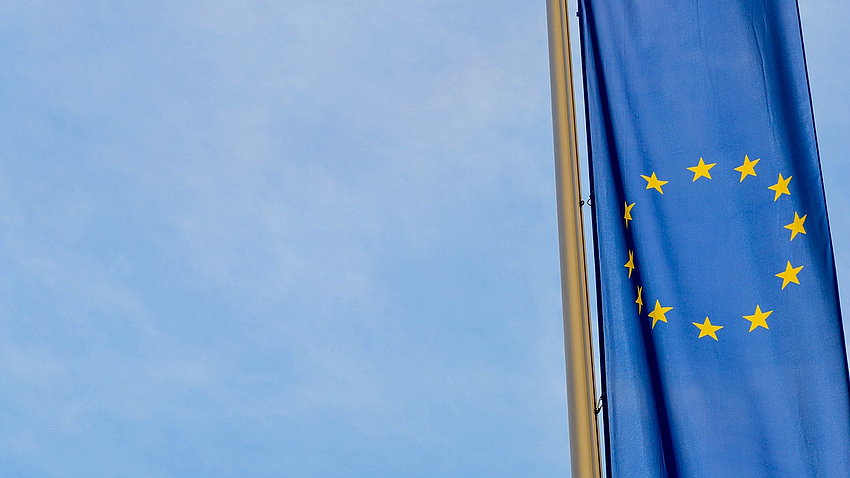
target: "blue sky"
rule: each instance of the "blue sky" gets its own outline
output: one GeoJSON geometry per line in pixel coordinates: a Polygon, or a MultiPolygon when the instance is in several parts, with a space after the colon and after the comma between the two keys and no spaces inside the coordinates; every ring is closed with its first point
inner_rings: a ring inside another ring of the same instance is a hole
{"type": "MultiPolygon", "coordinates": [[[[569,468],[558,266],[545,3],[430,0],[117,2],[58,0],[0,3],[0,238],[0,466],[4,476],[61,477],[119,476],[466,477],[566,476],[569,468]]],[[[850,35],[846,28],[850,5],[843,0],[800,0],[839,279],[850,285],[850,139],[850,35]]],[[[842,304],[850,308],[850,288],[842,287],[842,304]]]]}

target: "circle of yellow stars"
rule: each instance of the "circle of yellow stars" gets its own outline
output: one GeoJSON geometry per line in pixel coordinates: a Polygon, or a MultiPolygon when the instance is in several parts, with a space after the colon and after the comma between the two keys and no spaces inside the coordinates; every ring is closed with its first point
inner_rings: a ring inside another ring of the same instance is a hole
{"type": "MultiPolygon", "coordinates": [[[[774,310],[762,311],[761,304],[756,304],[754,313],[740,316],[748,322],[750,334],[758,328],[769,330],[767,320],[774,310]]],[[[798,275],[804,267],[803,265],[794,266],[790,261],[786,261],[785,269],[774,275],[783,281],[780,286],[783,291],[789,284],[800,284],[798,275]]],[[[706,337],[719,341],[717,333],[725,326],[713,324],[707,315],[702,322],[691,322],[698,330],[697,340],[706,337]]],[[[685,168],[693,173],[692,183],[701,179],[712,180],[711,171],[718,163],[706,163],[701,156],[695,166],[685,168]]],[[[659,322],[668,323],[666,314],[674,309],[672,306],[663,306],[659,300],[655,300],[654,308],[646,314],[652,319],[651,326],[652,330],[659,322]]],[[[792,196],[789,186],[793,176],[784,177],[780,172],[777,182],[767,188],[774,192],[774,203],[784,195],[792,196]]],[[[740,184],[749,176],[757,177],[756,168],[761,159],[750,160],[746,154],[743,164],[732,169],[740,174],[740,184]]],[[[804,226],[807,215],[800,216],[795,210],[793,220],[783,228],[790,230],[790,242],[800,234],[806,234],[804,226]]],[[[640,175],[646,182],[646,190],[654,190],[663,195],[663,187],[670,182],[659,178],[653,170],[649,176],[640,175]]],[[[633,211],[637,202],[624,201],[624,218],[626,229],[633,218],[633,211]]],[[[628,277],[631,278],[636,266],[634,251],[628,249],[628,261],[623,265],[628,271],[628,277]]],[[[642,286],[637,285],[637,297],[635,301],[640,316],[644,307],[642,286]]]]}

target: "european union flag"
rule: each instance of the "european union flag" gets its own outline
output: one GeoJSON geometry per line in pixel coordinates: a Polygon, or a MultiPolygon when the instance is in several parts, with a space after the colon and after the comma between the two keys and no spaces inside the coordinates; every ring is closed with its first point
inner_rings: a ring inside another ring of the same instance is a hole
{"type": "Polygon", "coordinates": [[[850,392],[835,273],[796,0],[582,0],[580,7],[587,96],[594,212],[598,251],[611,467],[614,476],[635,477],[678,476],[709,477],[850,477],[850,392]]]}

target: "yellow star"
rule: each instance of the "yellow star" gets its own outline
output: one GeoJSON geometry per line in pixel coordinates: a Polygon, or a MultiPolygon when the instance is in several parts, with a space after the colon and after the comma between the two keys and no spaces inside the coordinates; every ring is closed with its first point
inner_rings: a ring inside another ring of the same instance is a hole
{"type": "Polygon", "coordinates": [[[694,173],[693,183],[700,177],[705,177],[711,179],[710,175],[709,170],[717,164],[715,163],[709,164],[705,164],[703,158],[701,157],[697,166],[691,167],[686,168],[694,173]]]}
{"type": "Polygon", "coordinates": [[[707,316],[703,324],[692,322],[700,331],[698,338],[709,336],[717,341],[718,339],[716,333],[718,330],[723,328],[723,326],[712,325],[708,317],[707,316]]]}
{"type": "Polygon", "coordinates": [[[635,202],[630,205],[626,202],[624,200],[625,210],[624,218],[625,220],[626,226],[628,229],[628,224],[631,219],[632,221],[631,211],[634,206],[635,206],[635,202]]]}
{"type": "Polygon", "coordinates": [[[789,240],[793,240],[795,236],[799,233],[806,234],[803,224],[807,216],[799,217],[796,211],[794,221],[790,224],[783,226],[787,229],[792,230],[791,239],[789,240]]]}
{"type": "Polygon", "coordinates": [[[663,195],[663,192],[661,186],[662,186],[668,183],[668,181],[664,181],[657,178],[655,172],[653,172],[650,177],[642,175],[640,176],[648,182],[646,189],[655,189],[663,195]]]}
{"type": "Polygon", "coordinates": [[[776,274],[776,276],[783,279],[782,290],[791,282],[798,284],[800,283],[796,275],[802,270],[803,266],[800,266],[796,268],[792,267],[790,261],[788,261],[785,271],[776,274]]]}
{"type": "Polygon", "coordinates": [[[739,171],[741,173],[740,182],[742,182],[747,175],[757,176],[754,170],[755,165],[760,161],[760,158],[754,161],[750,161],[747,155],[745,157],[744,164],[738,167],[734,168],[735,171],[739,171]]]}
{"type": "Polygon", "coordinates": [[[774,185],[767,188],[774,191],[775,191],[775,196],[774,201],[778,200],[778,199],[783,193],[790,196],[790,192],[788,186],[792,176],[785,178],[780,174],[779,175],[778,182],[774,185]]]}
{"type": "Polygon", "coordinates": [[[642,293],[642,288],[641,286],[637,286],[637,298],[635,302],[638,306],[640,315],[641,311],[643,303],[641,295],[642,293]]]}
{"type": "Polygon", "coordinates": [[[766,329],[770,329],[769,328],[766,322],[767,317],[771,315],[773,311],[762,312],[758,304],[753,315],[747,316],[743,316],[743,318],[751,322],[749,332],[751,332],[758,327],[762,327],[766,329]]]}
{"type": "Polygon", "coordinates": [[[629,256],[628,262],[623,266],[629,269],[628,276],[630,278],[632,273],[635,268],[634,261],[634,255],[633,251],[629,250],[628,252],[629,256]]]}
{"type": "Polygon", "coordinates": [[[658,321],[661,321],[667,323],[667,320],[665,316],[666,312],[667,312],[673,309],[673,307],[661,307],[660,303],[657,299],[654,310],[647,315],[653,319],[652,327],[653,329],[658,321]]]}

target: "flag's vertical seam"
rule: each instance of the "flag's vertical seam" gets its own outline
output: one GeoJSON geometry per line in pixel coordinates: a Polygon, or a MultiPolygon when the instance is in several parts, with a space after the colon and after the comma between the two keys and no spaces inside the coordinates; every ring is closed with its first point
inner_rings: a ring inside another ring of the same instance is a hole
{"type": "Polygon", "coordinates": [[[579,30],[580,61],[583,86],[583,93],[585,116],[586,138],[587,147],[586,148],[589,183],[592,240],[593,242],[597,316],[597,340],[599,352],[599,365],[602,424],[602,435],[604,442],[605,474],[607,478],[612,478],[610,437],[609,432],[609,422],[606,371],[603,326],[603,306],[601,296],[601,268],[599,252],[599,246],[593,176],[588,98],[588,88],[584,42],[583,0],[577,0],[577,11],[579,30]]]}

